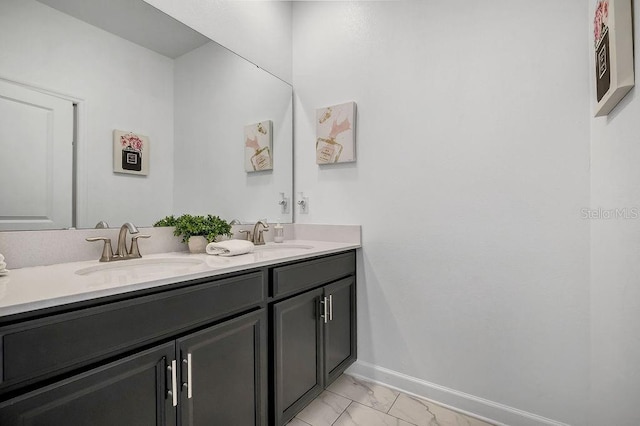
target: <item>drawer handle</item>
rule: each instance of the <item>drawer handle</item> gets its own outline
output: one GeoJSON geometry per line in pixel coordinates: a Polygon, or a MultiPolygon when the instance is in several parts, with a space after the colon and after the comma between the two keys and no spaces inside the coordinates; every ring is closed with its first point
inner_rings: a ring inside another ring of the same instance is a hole
{"type": "Polygon", "coordinates": [[[189,353],[187,355],[187,359],[183,359],[183,363],[187,365],[187,382],[182,385],[187,387],[187,395],[188,399],[192,399],[192,355],[193,354],[189,353]]]}
{"type": "Polygon", "coordinates": [[[324,297],[320,302],[323,306],[323,313],[321,316],[324,320],[325,325],[328,321],[328,313],[327,315],[328,306],[327,297],[324,297]]]}
{"type": "Polygon", "coordinates": [[[168,367],[168,369],[171,373],[171,391],[168,392],[169,394],[172,398],[172,404],[175,408],[178,404],[177,395],[177,385],[176,360],[172,360],[171,364],[172,365],[168,367]]]}
{"type": "Polygon", "coordinates": [[[332,321],[333,319],[333,314],[332,299],[332,295],[329,295],[329,321],[332,321]]]}

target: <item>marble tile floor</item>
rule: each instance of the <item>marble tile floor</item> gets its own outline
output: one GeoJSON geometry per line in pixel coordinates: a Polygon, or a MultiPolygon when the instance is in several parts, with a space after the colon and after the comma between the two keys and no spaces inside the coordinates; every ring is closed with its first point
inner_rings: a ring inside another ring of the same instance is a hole
{"type": "Polygon", "coordinates": [[[287,426],[491,426],[485,422],[440,406],[434,403],[393,390],[380,385],[356,379],[347,375],[342,375],[319,396],[300,412],[287,426]]]}

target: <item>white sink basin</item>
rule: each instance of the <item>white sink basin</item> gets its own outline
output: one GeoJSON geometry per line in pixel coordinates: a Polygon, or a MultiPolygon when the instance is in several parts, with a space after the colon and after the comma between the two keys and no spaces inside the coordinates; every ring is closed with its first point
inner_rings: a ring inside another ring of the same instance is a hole
{"type": "Polygon", "coordinates": [[[293,250],[308,250],[313,248],[313,246],[296,244],[273,243],[269,243],[265,245],[255,246],[254,251],[264,251],[279,250],[283,251],[288,250],[286,251],[293,250]]]}
{"type": "Polygon", "coordinates": [[[254,252],[257,257],[261,259],[271,259],[298,255],[302,254],[306,251],[313,248],[313,246],[293,244],[273,243],[268,243],[264,245],[254,247],[254,252]]]}
{"type": "Polygon", "coordinates": [[[135,277],[139,277],[162,274],[173,274],[178,275],[190,272],[204,263],[203,259],[175,257],[177,258],[145,258],[117,261],[103,263],[93,266],[80,269],[74,272],[78,275],[87,276],[106,275],[117,276],[127,275],[135,277]]]}

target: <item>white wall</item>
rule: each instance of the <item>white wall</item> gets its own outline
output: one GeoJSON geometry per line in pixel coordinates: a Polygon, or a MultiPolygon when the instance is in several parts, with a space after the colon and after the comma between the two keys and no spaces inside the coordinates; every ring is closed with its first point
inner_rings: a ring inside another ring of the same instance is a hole
{"type": "Polygon", "coordinates": [[[588,47],[584,37],[588,19],[584,1],[487,0],[482,2],[458,0],[443,2],[295,2],[293,8],[293,79],[295,94],[295,187],[310,197],[310,214],[295,216],[298,223],[354,223],[363,225],[363,252],[359,273],[359,360],[390,370],[397,383],[407,383],[398,372],[409,376],[427,391],[435,384],[452,390],[444,401],[460,407],[473,395],[493,402],[480,401],[477,413],[511,424],[557,424],[540,417],[577,425],[586,425],[589,366],[589,222],[581,219],[580,210],[589,205],[588,47]],[[319,167],[314,161],[314,109],[351,100],[358,102],[358,163],[319,167]]]}
{"type": "Polygon", "coordinates": [[[292,93],[291,86],[251,64],[217,44],[212,42],[190,52],[175,60],[175,115],[174,210],[175,214],[213,212],[228,220],[235,218],[245,222],[266,218],[270,221],[283,220],[291,223],[292,214],[281,214],[279,191],[292,197],[292,93]],[[244,171],[244,126],[265,120],[273,121],[273,170],[250,173],[244,171]]]}
{"type": "MultiPolygon", "coordinates": [[[[640,413],[637,405],[640,392],[640,237],[640,217],[627,219],[621,218],[591,220],[591,355],[592,359],[591,376],[590,424],[597,425],[635,426],[640,424],[640,413]]],[[[607,117],[591,119],[591,207],[596,210],[626,209],[631,218],[632,212],[640,207],[640,115],[640,97],[636,86],[607,117]]],[[[633,19],[636,24],[635,41],[635,64],[637,86],[640,52],[640,38],[637,25],[640,21],[640,9],[636,6],[633,19]]],[[[591,99],[595,99],[593,87],[591,99]]]]}
{"type": "Polygon", "coordinates": [[[1,0],[0,5],[0,77],[29,84],[82,99],[83,112],[80,117],[79,174],[79,204],[78,227],[93,227],[98,220],[105,219],[115,226],[129,220],[134,212],[138,223],[150,224],[158,219],[158,215],[172,210],[171,192],[173,176],[172,162],[173,114],[173,61],[165,57],[91,26],[32,0],[1,0]],[[151,169],[148,177],[113,174],[112,129],[130,130],[149,136],[151,143],[151,169]],[[165,193],[164,197],[152,197],[139,195],[165,193]]]}
{"type": "Polygon", "coordinates": [[[291,1],[241,1],[219,0],[215,1],[205,0],[143,0],[247,59],[288,82],[292,82],[291,44],[292,36],[291,1]]]}

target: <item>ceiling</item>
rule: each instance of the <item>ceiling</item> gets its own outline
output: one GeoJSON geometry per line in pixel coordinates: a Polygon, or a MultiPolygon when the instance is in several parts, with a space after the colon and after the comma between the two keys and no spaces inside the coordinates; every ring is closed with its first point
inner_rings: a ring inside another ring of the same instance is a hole
{"type": "Polygon", "coordinates": [[[161,54],[170,58],[176,58],[210,41],[209,39],[141,0],[38,0],[39,2],[135,43],[161,54]]]}

